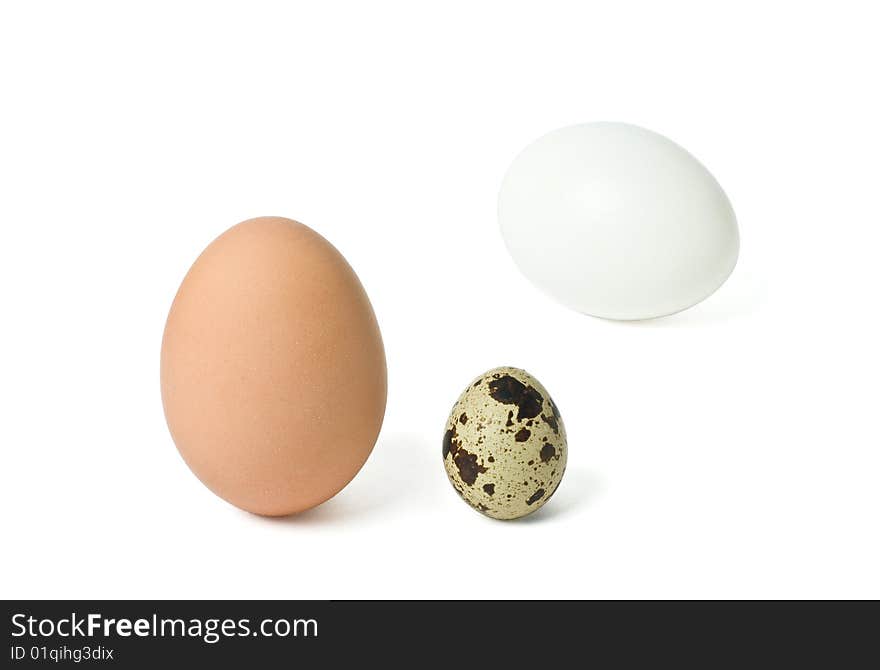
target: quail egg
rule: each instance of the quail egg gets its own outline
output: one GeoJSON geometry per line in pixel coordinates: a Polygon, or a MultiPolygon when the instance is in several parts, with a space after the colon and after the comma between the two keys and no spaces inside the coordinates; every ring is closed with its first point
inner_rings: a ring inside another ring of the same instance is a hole
{"type": "Polygon", "coordinates": [[[443,461],[449,480],[462,499],[475,509],[491,518],[508,520],[525,516],[542,507],[556,491],[566,467],[567,445],[565,428],[558,409],[543,385],[526,371],[512,367],[500,367],[488,371],[471,382],[454,405],[447,421],[442,446],[443,461]]]}

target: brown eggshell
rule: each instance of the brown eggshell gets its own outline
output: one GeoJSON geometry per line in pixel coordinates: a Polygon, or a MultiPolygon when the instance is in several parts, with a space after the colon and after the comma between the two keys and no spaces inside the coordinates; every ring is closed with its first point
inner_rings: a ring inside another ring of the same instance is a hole
{"type": "Polygon", "coordinates": [[[287,515],[313,507],[335,495],[357,474],[372,450],[382,423],[386,400],[386,365],[381,335],[369,300],[353,269],[330,243],[305,225],[284,218],[266,217],[248,220],[229,229],[206,248],[184,278],[169,313],[161,350],[161,389],[166,418],[173,439],[188,466],[211,491],[239,508],[263,515],[287,515]]]}

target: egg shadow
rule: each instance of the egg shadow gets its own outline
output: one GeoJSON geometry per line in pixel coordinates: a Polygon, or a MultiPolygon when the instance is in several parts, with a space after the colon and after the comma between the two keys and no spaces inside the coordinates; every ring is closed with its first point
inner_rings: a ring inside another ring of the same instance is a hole
{"type": "Polygon", "coordinates": [[[598,472],[587,469],[577,469],[569,467],[566,471],[557,490],[550,501],[538,510],[530,515],[513,520],[514,525],[524,524],[541,523],[567,516],[578,510],[586,507],[597,499],[605,489],[605,481],[598,472]]]}
{"type": "Polygon", "coordinates": [[[625,320],[607,320],[622,327],[638,328],[683,328],[715,325],[730,322],[749,317],[759,311],[767,300],[766,287],[753,277],[748,277],[736,286],[723,285],[697,303],[672,314],[647,319],[625,320]]]}
{"type": "Polygon", "coordinates": [[[378,520],[404,505],[408,507],[430,504],[429,495],[438,491],[437,479],[431,476],[440,466],[440,443],[432,445],[425,438],[410,434],[393,433],[387,436],[381,436],[366,464],[350,483],[334,497],[316,507],[296,514],[283,517],[257,517],[269,523],[304,527],[338,525],[367,520],[378,520]]]}

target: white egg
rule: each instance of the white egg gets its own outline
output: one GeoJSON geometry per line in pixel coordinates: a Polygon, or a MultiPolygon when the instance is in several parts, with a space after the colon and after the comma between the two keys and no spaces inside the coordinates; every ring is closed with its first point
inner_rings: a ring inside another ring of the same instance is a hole
{"type": "Polygon", "coordinates": [[[676,313],[705,299],[722,285],[737,263],[740,236],[731,203],[716,180],[692,155],[669,139],[640,127],[618,123],[591,123],[559,129],[539,138],[517,156],[505,176],[499,198],[499,218],[502,235],[516,264],[531,282],[567,306],[589,315],[618,320],[646,319],[676,313]]]}

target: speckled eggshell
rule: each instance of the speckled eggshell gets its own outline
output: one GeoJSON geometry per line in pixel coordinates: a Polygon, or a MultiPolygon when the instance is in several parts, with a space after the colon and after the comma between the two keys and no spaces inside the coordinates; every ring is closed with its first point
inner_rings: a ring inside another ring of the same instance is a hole
{"type": "Polygon", "coordinates": [[[512,367],[500,367],[489,371],[474,380],[457,400],[447,421],[442,448],[445,469],[452,486],[471,507],[492,518],[508,520],[525,516],[542,507],[556,491],[565,470],[567,459],[567,445],[565,428],[558,409],[543,385],[526,371],[512,367]]]}

